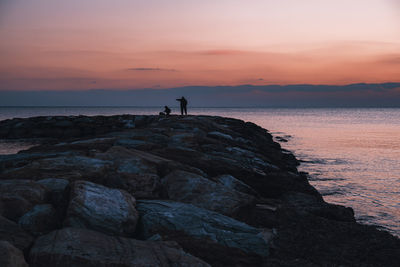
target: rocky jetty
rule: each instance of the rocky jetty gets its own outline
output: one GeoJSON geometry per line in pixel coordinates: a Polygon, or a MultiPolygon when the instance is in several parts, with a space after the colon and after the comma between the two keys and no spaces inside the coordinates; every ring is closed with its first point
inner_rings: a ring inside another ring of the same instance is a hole
{"type": "Polygon", "coordinates": [[[0,122],[0,139],[16,139],[33,140],[37,145],[13,155],[0,155],[0,266],[234,266],[400,266],[400,240],[386,232],[356,222],[351,208],[325,203],[321,195],[308,183],[307,175],[297,170],[298,160],[274,141],[268,131],[254,124],[236,119],[206,116],[147,116],[120,115],[116,116],[63,116],[5,120],[0,122]]]}

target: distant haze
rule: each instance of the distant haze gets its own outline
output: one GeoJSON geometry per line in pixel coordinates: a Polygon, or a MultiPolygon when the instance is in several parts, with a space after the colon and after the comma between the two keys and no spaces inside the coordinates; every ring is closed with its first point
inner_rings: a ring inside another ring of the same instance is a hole
{"type": "Polygon", "coordinates": [[[400,83],[385,83],[383,84],[354,84],[341,86],[335,85],[292,85],[282,86],[278,85],[260,86],[249,85],[235,86],[223,86],[211,87],[197,86],[166,89],[118,90],[110,90],[56,91],[0,91],[0,106],[157,106],[161,107],[165,105],[175,106],[179,103],[175,99],[184,96],[189,100],[189,106],[202,107],[400,107],[400,83]]]}

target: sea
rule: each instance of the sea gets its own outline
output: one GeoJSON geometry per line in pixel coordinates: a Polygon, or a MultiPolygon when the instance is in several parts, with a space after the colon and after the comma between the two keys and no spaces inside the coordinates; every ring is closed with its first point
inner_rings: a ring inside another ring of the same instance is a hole
{"type": "MultiPolygon", "coordinates": [[[[395,235],[400,237],[400,108],[190,108],[189,113],[193,115],[213,115],[237,118],[255,123],[268,130],[281,145],[285,149],[292,151],[301,162],[299,170],[309,173],[310,183],[322,194],[325,201],[354,208],[357,221],[366,224],[374,225],[395,235]]],[[[128,114],[157,114],[162,111],[162,107],[0,107],[0,120],[21,117],[64,115],[105,115],[128,114]]],[[[0,140],[0,154],[12,154],[35,145],[24,141],[12,141],[0,140]]],[[[172,108],[173,113],[177,113],[179,108],[172,108]]]]}

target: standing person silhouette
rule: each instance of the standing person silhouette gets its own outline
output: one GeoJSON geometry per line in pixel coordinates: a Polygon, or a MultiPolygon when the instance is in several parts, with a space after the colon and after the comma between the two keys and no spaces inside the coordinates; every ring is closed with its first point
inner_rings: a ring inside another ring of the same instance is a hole
{"type": "Polygon", "coordinates": [[[186,99],[183,96],[179,99],[175,99],[180,102],[181,115],[184,115],[184,112],[186,116],[187,114],[187,103],[188,103],[186,99]]]}

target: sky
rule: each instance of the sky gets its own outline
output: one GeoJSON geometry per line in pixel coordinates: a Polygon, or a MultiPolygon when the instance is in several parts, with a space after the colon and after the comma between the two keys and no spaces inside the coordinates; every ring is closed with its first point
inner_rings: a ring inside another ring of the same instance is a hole
{"type": "Polygon", "coordinates": [[[33,1],[15,0],[0,0],[0,90],[16,91],[112,89],[118,90],[152,88],[159,89],[185,86],[252,85],[324,84],[341,85],[356,83],[400,82],[400,0],[262,0],[145,0],[37,0],[33,1]]]}

